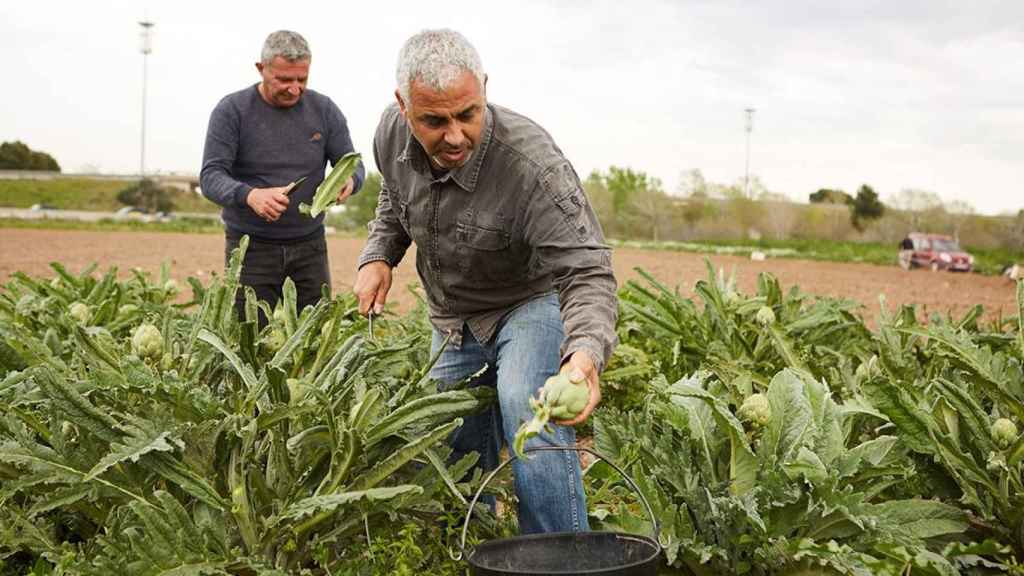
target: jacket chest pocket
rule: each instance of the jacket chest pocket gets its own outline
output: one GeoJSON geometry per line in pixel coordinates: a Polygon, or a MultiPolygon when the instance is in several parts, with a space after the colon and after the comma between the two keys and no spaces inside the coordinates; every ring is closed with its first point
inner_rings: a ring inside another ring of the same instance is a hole
{"type": "Polygon", "coordinates": [[[513,250],[511,233],[505,220],[501,214],[477,212],[466,214],[456,222],[456,237],[458,269],[470,284],[482,287],[497,284],[505,284],[522,276],[526,269],[520,265],[521,255],[513,250]]]}

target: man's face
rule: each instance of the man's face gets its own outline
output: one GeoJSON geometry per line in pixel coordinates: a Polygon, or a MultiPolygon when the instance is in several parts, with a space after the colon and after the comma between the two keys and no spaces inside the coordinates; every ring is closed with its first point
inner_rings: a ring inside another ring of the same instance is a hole
{"type": "Polygon", "coordinates": [[[261,75],[260,93],[265,101],[274,106],[286,108],[295,105],[300,99],[305,89],[309,74],[310,60],[306,59],[293,62],[277,55],[270,63],[258,62],[256,66],[261,75]]]}
{"type": "Polygon", "coordinates": [[[405,102],[396,90],[396,95],[401,109],[415,137],[427,153],[435,167],[446,169],[455,169],[465,164],[471,156],[483,130],[486,104],[483,88],[472,73],[464,71],[448,89],[438,92],[417,80],[412,81],[409,92],[409,102],[405,102]]]}

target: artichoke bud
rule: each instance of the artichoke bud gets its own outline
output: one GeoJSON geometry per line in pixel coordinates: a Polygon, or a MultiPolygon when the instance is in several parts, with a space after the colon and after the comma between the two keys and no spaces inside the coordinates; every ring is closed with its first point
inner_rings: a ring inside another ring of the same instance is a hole
{"type": "Polygon", "coordinates": [[[81,325],[87,325],[91,316],[89,308],[85,303],[79,302],[73,302],[69,308],[69,313],[76,322],[81,325]]]}
{"type": "Polygon", "coordinates": [[[738,415],[741,420],[748,422],[754,427],[757,428],[767,425],[771,418],[771,407],[768,398],[763,394],[759,393],[755,393],[745,399],[738,411],[738,415]]]}
{"type": "Polygon", "coordinates": [[[991,438],[996,445],[1001,449],[1006,449],[1018,438],[1018,431],[1017,427],[1011,420],[1004,418],[1000,418],[992,424],[990,430],[991,438]]]}
{"type": "Polygon", "coordinates": [[[547,379],[543,387],[544,400],[552,409],[552,414],[564,419],[571,419],[576,417],[586,406],[590,398],[590,391],[584,379],[577,383],[573,382],[567,374],[557,374],[547,379]]]}
{"type": "Polygon", "coordinates": [[[756,312],[756,321],[762,326],[767,326],[776,322],[776,317],[772,308],[768,306],[763,306],[756,312]]]}
{"type": "Polygon", "coordinates": [[[158,360],[162,357],[163,353],[164,340],[158,328],[152,324],[147,323],[139,326],[135,331],[131,340],[133,352],[141,358],[154,360],[158,360]]]}
{"type": "Polygon", "coordinates": [[[282,348],[286,340],[285,334],[277,328],[272,328],[268,335],[263,339],[262,344],[266,351],[270,354],[274,354],[282,348]]]}

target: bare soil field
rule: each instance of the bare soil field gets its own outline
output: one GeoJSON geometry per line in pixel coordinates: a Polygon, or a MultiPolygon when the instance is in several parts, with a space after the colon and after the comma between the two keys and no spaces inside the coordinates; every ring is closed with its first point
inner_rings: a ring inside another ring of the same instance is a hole
{"type": "MultiPolygon", "coordinates": [[[[917,304],[922,314],[943,313],[962,314],[975,304],[983,305],[988,317],[1016,315],[1015,286],[1005,278],[929,271],[905,271],[895,266],[821,262],[781,259],[758,262],[735,256],[709,256],[712,266],[735,274],[741,292],[754,292],[759,272],[770,272],[778,277],[785,291],[795,284],[809,294],[852,299],[861,303],[863,316],[872,326],[879,313],[879,296],[883,294],[890,309],[905,303],[917,304]]],[[[181,281],[193,275],[205,283],[223,270],[224,239],[221,235],[130,232],[98,232],[71,230],[0,229],[0,282],[5,282],[12,272],[21,271],[34,276],[52,276],[51,261],[61,262],[74,273],[94,262],[99,263],[99,272],[114,266],[125,273],[136,267],[157,274],[163,261],[170,262],[173,276],[181,281]]],[[[644,269],[665,284],[689,297],[696,281],[706,277],[704,255],[680,252],[654,251],[622,248],[614,251],[613,262],[619,285],[639,277],[635,269],[644,269]]],[[[355,264],[363,243],[361,239],[330,237],[328,241],[334,293],[350,290],[355,276],[355,264]]],[[[396,312],[409,311],[417,301],[406,287],[418,282],[411,251],[397,270],[390,300],[396,312]]]]}

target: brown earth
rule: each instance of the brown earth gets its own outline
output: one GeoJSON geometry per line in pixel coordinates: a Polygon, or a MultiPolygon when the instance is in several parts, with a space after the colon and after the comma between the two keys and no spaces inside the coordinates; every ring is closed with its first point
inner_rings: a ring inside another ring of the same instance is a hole
{"type": "MultiPolygon", "coordinates": [[[[864,318],[872,325],[879,312],[879,296],[884,294],[889,310],[902,303],[918,304],[920,312],[962,314],[975,304],[982,304],[990,317],[1015,315],[1015,286],[1004,278],[928,271],[905,271],[893,266],[777,259],[758,262],[735,256],[709,256],[712,265],[736,276],[740,290],[748,294],[755,290],[758,272],[771,272],[779,278],[784,290],[796,284],[805,292],[817,295],[848,298],[862,303],[864,318]]],[[[99,232],[72,230],[0,229],[0,282],[17,270],[35,276],[52,276],[50,261],[59,261],[74,273],[94,262],[100,263],[100,272],[114,265],[124,272],[136,267],[157,274],[163,261],[171,263],[172,275],[181,282],[190,275],[208,283],[212,274],[223,270],[223,237],[219,235],[133,232],[99,232]]],[[[689,296],[696,281],[706,277],[704,256],[699,254],[622,248],[615,250],[613,257],[615,273],[620,283],[640,277],[633,269],[642,268],[671,288],[679,287],[682,294],[689,296]]],[[[350,290],[355,276],[355,263],[363,243],[361,239],[330,237],[328,241],[334,293],[350,290]]],[[[397,269],[390,300],[398,312],[408,311],[415,303],[415,298],[405,287],[417,281],[411,252],[397,269]]]]}

